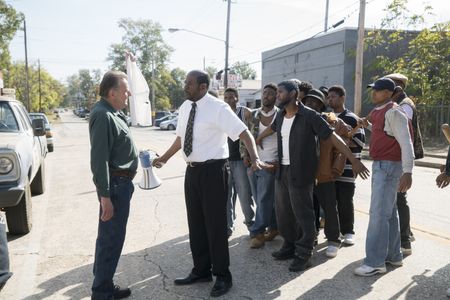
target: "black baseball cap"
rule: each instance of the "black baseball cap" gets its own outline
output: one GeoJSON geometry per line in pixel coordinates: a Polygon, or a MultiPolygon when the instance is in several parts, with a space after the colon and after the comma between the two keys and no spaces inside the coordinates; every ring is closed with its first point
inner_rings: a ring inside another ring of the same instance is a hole
{"type": "Polygon", "coordinates": [[[307,98],[310,97],[314,98],[322,102],[323,104],[323,111],[325,110],[328,105],[328,103],[323,93],[318,89],[313,89],[309,91],[302,100],[303,105],[304,104],[307,98]]]}
{"type": "Polygon", "coordinates": [[[393,92],[394,91],[396,86],[395,82],[392,79],[384,77],[377,80],[373,83],[370,84],[366,87],[371,88],[377,90],[388,90],[393,92]]]}

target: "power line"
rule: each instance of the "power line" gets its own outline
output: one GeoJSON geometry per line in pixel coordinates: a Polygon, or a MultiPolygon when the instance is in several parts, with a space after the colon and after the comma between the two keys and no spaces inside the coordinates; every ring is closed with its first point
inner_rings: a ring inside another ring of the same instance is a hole
{"type": "MultiPolygon", "coordinates": [[[[268,48],[274,45],[278,45],[287,41],[296,36],[313,28],[317,27],[317,26],[322,24],[323,20],[318,22],[302,30],[291,35],[284,39],[270,44],[258,49],[252,51],[247,54],[245,54],[233,57],[233,61],[240,57],[248,56],[248,55],[256,53],[268,48]]],[[[340,10],[339,10],[329,16],[332,17],[336,15],[340,12],[348,9],[356,4],[359,4],[359,1],[357,1],[340,10]]],[[[348,19],[351,15],[355,13],[357,10],[356,11],[352,11],[344,17],[344,20],[348,19]]],[[[375,0],[370,1],[371,2],[375,0]]]]}

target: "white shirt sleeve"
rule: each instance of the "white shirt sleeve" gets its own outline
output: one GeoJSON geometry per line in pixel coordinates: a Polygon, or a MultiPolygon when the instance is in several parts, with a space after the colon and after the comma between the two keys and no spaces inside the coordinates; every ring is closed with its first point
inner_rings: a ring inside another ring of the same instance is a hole
{"type": "Polygon", "coordinates": [[[236,141],[241,133],[247,129],[247,127],[231,109],[228,104],[224,104],[221,108],[218,114],[217,124],[221,131],[225,133],[231,140],[236,141]]]}
{"type": "Polygon", "coordinates": [[[413,110],[411,106],[407,104],[402,104],[400,107],[402,108],[409,120],[412,120],[413,116],[413,110]]]}
{"type": "Polygon", "coordinates": [[[401,148],[402,166],[404,173],[411,173],[414,165],[414,153],[413,146],[410,134],[408,120],[406,115],[400,110],[396,108],[393,108],[386,112],[385,119],[385,127],[384,129],[387,134],[395,137],[401,148]]]}

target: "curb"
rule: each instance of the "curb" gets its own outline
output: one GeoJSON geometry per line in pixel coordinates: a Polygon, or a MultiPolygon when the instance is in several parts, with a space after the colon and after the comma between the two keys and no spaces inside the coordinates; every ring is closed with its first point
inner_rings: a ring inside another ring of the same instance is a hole
{"type": "MultiPolygon", "coordinates": [[[[446,157],[440,156],[436,156],[438,155],[432,156],[427,155],[423,158],[426,159],[427,157],[434,158],[439,158],[443,159],[443,162],[441,163],[427,161],[422,159],[416,160],[414,161],[414,165],[417,166],[431,168],[436,169],[440,169],[440,168],[445,162],[446,157]]],[[[372,161],[371,157],[366,153],[363,151],[362,155],[362,159],[368,160],[372,161]]]]}

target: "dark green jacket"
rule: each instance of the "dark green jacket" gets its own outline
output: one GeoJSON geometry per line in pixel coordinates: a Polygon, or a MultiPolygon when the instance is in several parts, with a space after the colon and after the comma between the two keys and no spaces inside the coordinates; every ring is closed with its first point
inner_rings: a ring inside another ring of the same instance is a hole
{"type": "Polygon", "coordinates": [[[137,151],[132,138],[130,130],[126,122],[126,116],[120,111],[116,111],[106,100],[102,99],[96,103],[90,115],[89,128],[91,151],[91,170],[93,174],[93,180],[99,194],[104,197],[110,197],[110,171],[123,170],[136,171],[138,164],[137,151]]]}

